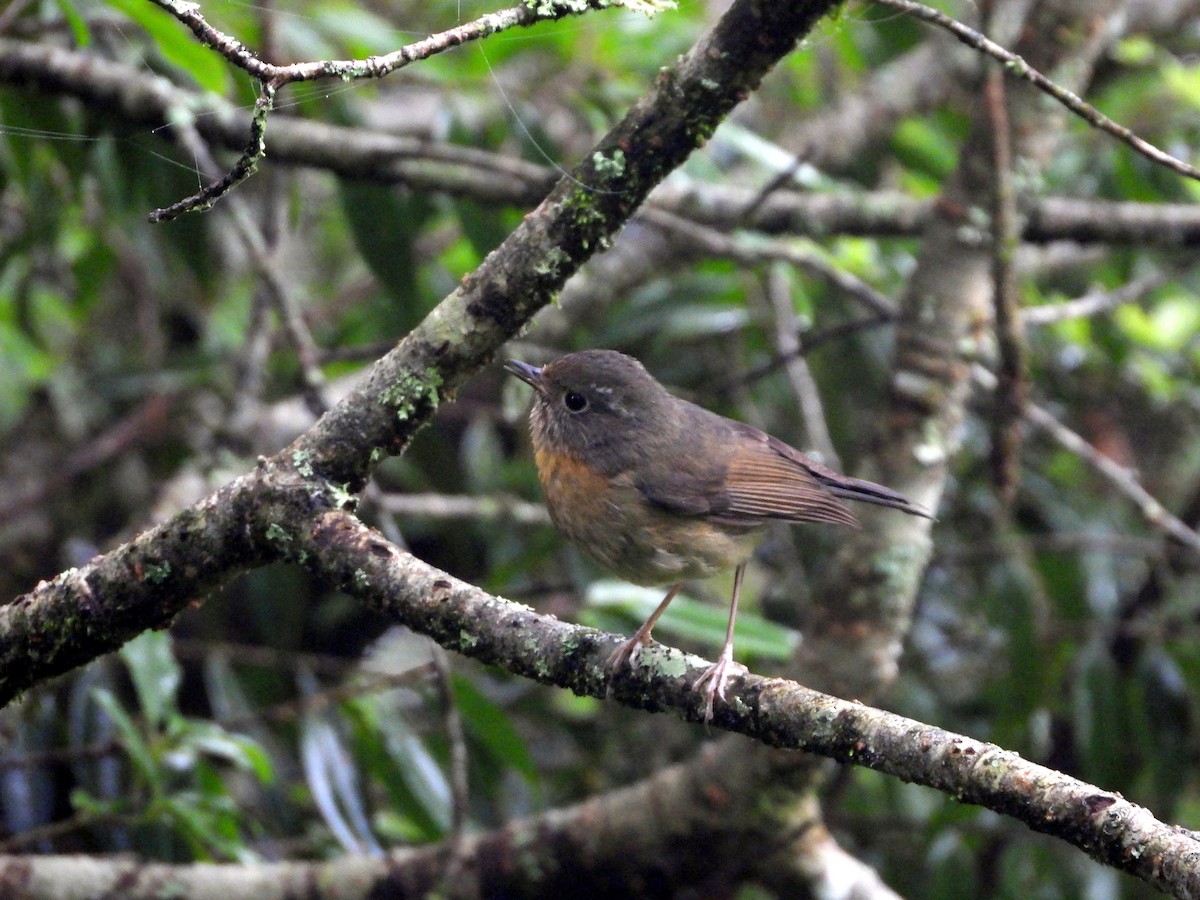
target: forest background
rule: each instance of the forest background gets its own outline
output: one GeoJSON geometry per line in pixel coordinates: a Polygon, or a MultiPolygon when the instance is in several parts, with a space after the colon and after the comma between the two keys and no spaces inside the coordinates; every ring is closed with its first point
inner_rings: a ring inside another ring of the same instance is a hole
{"type": "Polygon", "coordinates": [[[1141,0],[999,0],[974,4],[717,2],[531,3],[507,9],[463,2],[12,0],[0,14],[0,584],[0,862],[0,886],[17,896],[274,895],[302,889],[355,894],[732,896],[1081,896],[1200,895],[1197,703],[1200,522],[1196,171],[1200,69],[1197,3],[1141,0]],[[660,597],[612,579],[562,542],[542,509],[524,423],[529,394],[495,364],[506,355],[536,363],[585,346],[631,352],[676,392],[774,433],[844,470],[889,484],[937,511],[937,523],[866,511],[862,530],[780,526],[752,565],[736,648],[750,669],[707,729],[689,682],[721,642],[729,578],[691,585],[661,624],[645,666],[612,676],[602,663],[660,597]],[[1029,82],[1034,70],[1058,85],[1057,99],[1029,82]]]}

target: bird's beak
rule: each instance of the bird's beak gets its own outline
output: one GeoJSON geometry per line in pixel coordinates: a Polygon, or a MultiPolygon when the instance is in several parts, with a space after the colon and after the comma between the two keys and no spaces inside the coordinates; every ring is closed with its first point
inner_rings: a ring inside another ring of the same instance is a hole
{"type": "Polygon", "coordinates": [[[505,370],[528,384],[541,395],[545,396],[545,386],[542,380],[542,369],[518,360],[505,360],[504,366],[505,370]]]}

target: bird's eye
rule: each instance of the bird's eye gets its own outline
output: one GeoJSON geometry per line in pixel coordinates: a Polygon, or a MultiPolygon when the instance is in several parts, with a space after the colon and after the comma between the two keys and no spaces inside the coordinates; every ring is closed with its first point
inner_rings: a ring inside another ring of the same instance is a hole
{"type": "Polygon", "coordinates": [[[563,401],[568,410],[574,413],[582,412],[588,405],[588,399],[584,395],[571,391],[567,391],[563,397],[563,401]]]}

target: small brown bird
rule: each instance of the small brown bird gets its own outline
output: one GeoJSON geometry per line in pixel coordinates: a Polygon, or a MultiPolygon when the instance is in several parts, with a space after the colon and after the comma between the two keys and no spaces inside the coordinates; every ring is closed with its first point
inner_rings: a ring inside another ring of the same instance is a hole
{"type": "Polygon", "coordinates": [[[733,637],[740,590],[746,565],[769,520],[829,522],[857,526],[857,520],[839,499],[857,500],[932,518],[899,493],[872,482],[843,476],[811,460],[787,444],[751,426],[721,416],[670,394],[636,359],[614,351],[591,350],[565,355],[539,368],[511,359],[504,364],[507,371],[529,384],[536,392],[530,423],[538,473],[552,519],[559,530],[603,566],[630,582],[642,585],[670,585],[665,598],[638,631],[610,657],[611,668],[634,663],[639,649],[651,641],[651,630],[684,582],[736,567],[726,639],[717,662],[697,680],[693,688],[706,691],[705,719],[712,719],[714,697],[724,698],[726,682],[733,672],[733,637]]]}

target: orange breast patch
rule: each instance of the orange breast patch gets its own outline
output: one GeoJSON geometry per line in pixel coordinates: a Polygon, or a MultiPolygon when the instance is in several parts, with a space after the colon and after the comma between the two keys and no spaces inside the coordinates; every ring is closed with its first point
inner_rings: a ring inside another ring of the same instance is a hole
{"type": "Polygon", "coordinates": [[[607,480],[576,457],[563,453],[538,448],[535,455],[539,478],[550,510],[557,524],[570,533],[580,531],[565,520],[611,515],[608,499],[609,491],[607,480]]]}

